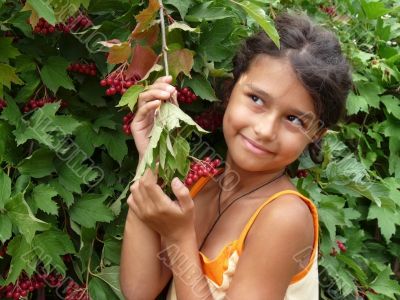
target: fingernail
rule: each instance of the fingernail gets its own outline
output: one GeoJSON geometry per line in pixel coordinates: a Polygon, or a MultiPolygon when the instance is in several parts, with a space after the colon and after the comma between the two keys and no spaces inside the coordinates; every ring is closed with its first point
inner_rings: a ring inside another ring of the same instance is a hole
{"type": "Polygon", "coordinates": [[[167,89],[168,92],[173,93],[171,92],[175,91],[175,88],[172,86],[168,86],[167,89]]]}

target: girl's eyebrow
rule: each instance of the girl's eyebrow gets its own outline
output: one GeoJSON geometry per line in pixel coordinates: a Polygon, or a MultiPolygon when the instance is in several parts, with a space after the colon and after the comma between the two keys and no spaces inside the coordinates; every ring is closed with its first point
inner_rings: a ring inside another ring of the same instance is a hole
{"type": "Polygon", "coordinates": [[[269,93],[262,89],[256,86],[252,83],[246,83],[245,86],[249,88],[253,91],[260,95],[264,98],[271,99],[273,99],[272,95],[269,94],[269,93]]]}
{"type": "MultiPolygon", "coordinates": [[[[263,89],[256,86],[252,83],[246,83],[245,86],[249,88],[254,92],[260,95],[264,98],[269,99],[273,99],[272,95],[271,95],[263,89]]],[[[313,120],[316,118],[315,117],[314,113],[310,112],[306,112],[299,110],[295,108],[292,108],[291,111],[295,114],[302,117],[307,120],[313,120]]]]}

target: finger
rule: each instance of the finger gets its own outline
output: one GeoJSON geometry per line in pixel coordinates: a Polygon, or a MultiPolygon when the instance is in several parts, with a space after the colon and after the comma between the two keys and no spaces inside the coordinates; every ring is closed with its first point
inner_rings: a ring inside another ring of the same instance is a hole
{"type": "Polygon", "coordinates": [[[136,181],[130,188],[132,199],[130,199],[132,206],[135,210],[137,215],[141,215],[142,216],[145,211],[144,210],[145,207],[144,202],[146,198],[146,194],[145,196],[140,189],[140,185],[139,181],[136,181]]]}
{"type": "Polygon", "coordinates": [[[163,82],[167,83],[171,83],[172,81],[172,76],[170,75],[166,76],[163,76],[158,78],[155,82],[156,83],[163,82]]]}
{"type": "Polygon", "coordinates": [[[139,108],[143,105],[150,101],[161,100],[167,100],[170,98],[172,91],[170,92],[160,89],[149,89],[149,90],[142,92],[139,96],[138,102],[139,108]]]}
{"type": "Polygon", "coordinates": [[[150,184],[157,184],[157,171],[158,170],[154,171],[149,168],[148,168],[143,175],[143,179],[150,184]]]}
{"type": "Polygon", "coordinates": [[[178,200],[180,205],[184,211],[187,211],[194,208],[194,203],[192,198],[188,189],[179,179],[179,178],[176,177],[172,180],[171,184],[172,190],[178,200]]]}
{"type": "Polygon", "coordinates": [[[135,123],[142,122],[142,121],[147,119],[147,117],[150,113],[154,113],[155,110],[160,106],[161,102],[160,100],[153,100],[155,101],[148,102],[138,109],[132,122],[131,123],[131,129],[133,129],[134,122],[135,123]]]}
{"type": "Polygon", "coordinates": [[[170,93],[172,93],[177,90],[176,89],[174,86],[168,83],[162,82],[155,82],[150,88],[149,90],[155,89],[156,91],[157,89],[166,91],[170,93]]]}
{"type": "Polygon", "coordinates": [[[175,90],[172,94],[170,100],[172,103],[179,107],[179,104],[177,98],[177,90],[175,90]]]}
{"type": "Polygon", "coordinates": [[[131,209],[135,214],[135,215],[139,217],[140,215],[140,211],[137,206],[135,202],[134,198],[132,194],[130,194],[127,200],[127,205],[128,203],[129,209],[131,209]]]}

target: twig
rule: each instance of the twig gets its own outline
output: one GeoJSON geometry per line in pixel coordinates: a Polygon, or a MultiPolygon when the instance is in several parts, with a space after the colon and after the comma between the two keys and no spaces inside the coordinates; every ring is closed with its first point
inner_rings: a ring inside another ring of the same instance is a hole
{"type": "Polygon", "coordinates": [[[161,28],[162,46],[162,50],[164,62],[165,72],[166,76],[169,76],[169,69],[168,64],[167,51],[166,34],[164,16],[164,7],[162,1],[163,0],[159,0],[160,10],[160,16],[161,28]]]}

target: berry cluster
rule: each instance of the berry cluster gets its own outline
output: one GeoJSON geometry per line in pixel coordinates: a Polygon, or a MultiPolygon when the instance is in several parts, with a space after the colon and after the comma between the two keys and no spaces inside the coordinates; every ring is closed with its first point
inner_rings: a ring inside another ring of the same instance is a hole
{"type": "Polygon", "coordinates": [[[0,99],[0,111],[4,109],[7,105],[7,104],[4,100],[0,99]]]}
{"type": "Polygon", "coordinates": [[[195,95],[191,89],[187,87],[185,87],[181,89],[177,88],[177,99],[178,101],[183,103],[190,104],[197,100],[197,95],[195,95]]]}
{"type": "Polygon", "coordinates": [[[134,117],[134,113],[130,112],[128,114],[123,117],[123,130],[126,135],[131,135],[131,130],[130,125],[134,117]]]}
{"type": "Polygon", "coordinates": [[[82,30],[84,30],[93,25],[93,23],[87,16],[83,15],[78,15],[76,18],[71,16],[68,19],[64,24],[62,23],[57,24],[56,27],[60,32],[68,33],[72,31],[72,32],[76,32],[82,30]]]}
{"type": "Polygon", "coordinates": [[[90,300],[88,292],[85,284],[84,284],[81,286],[78,285],[75,281],[71,280],[70,280],[66,288],[66,295],[65,300],[90,300]]]}
{"type": "Polygon", "coordinates": [[[211,160],[211,158],[209,157],[205,157],[203,161],[195,162],[191,163],[189,172],[187,176],[184,181],[186,186],[189,187],[191,186],[198,181],[201,177],[210,175],[215,174],[218,172],[217,167],[221,164],[221,160],[217,159],[211,160]]]}
{"type": "Polygon", "coordinates": [[[217,130],[218,128],[222,126],[223,118],[223,113],[214,109],[210,109],[205,111],[201,114],[200,115],[195,117],[194,120],[197,123],[204,129],[213,132],[217,130]]]}
{"type": "Polygon", "coordinates": [[[296,176],[299,178],[304,178],[308,176],[309,175],[307,170],[298,170],[296,176]]]}
{"type": "Polygon", "coordinates": [[[62,274],[52,274],[54,273],[46,274],[34,274],[30,279],[24,272],[15,284],[11,283],[6,286],[0,288],[0,299],[3,299],[3,297],[11,299],[19,299],[22,297],[27,297],[29,293],[42,288],[46,286],[46,284],[50,286],[55,287],[61,286],[63,278],[62,274]]]}
{"type": "Polygon", "coordinates": [[[325,12],[327,14],[332,17],[336,16],[336,8],[333,6],[325,6],[321,5],[320,7],[321,11],[325,12]]]}
{"type": "Polygon", "coordinates": [[[38,22],[35,27],[34,26],[33,32],[37,34],[47,35],[55,32],[56,31],[56,27],[48,23],[45,19],[41,18],[40,18],[38,22]]]}
{"type": "Polygon", "coordinates": [[[87,16],[83,15],[78,15],[76,18],[71,16],[65,23],[59,23],[54,26],[48,23],[44,18],[40,18],[38,22],[33,30],[34,33],[38,34],[47,35],[53,33],[57,31],[61,32],[68,33],[72,31],[74,32],[86,29],[94,24],[87,16]]]}
{"type": "MultiPolygon", "coordinates": [[[[44,98],[38,99],[32,99],[27,102],[23,108],[23,112],[26,113],[31,111],[37,108],[40,108],[49,103],[53,103],[57,101],[55,98],[51,98],[45,97],[44,98]]],[[[64,108],[68,106],[67,102],[63,100],[61,100],[61,102],[60,106],[63,108],[64,108]]]]}
{"type": "Polygon", "coordinates": [[[76,63],[68,66],[67,70],[72,72],[76,72],[91,76],[96,76],[97,74],[97,69],[95,63],[90,63],[86,64],[80,63],[76,63]]]}
{"type": "Polygon", "coordinates": [[[141,79],[139,75],[135,75],[131,78],[128,79],[122,72],[113,72],[106,78],[100,81],[100,85],[104,87],[109,86],[109,87],[106,91],[106,96],[110,96],[114,95],[118,93],[122,95],[126,92],[127,89],[136,84],[136,82],[140,80],[141,79]]]}

